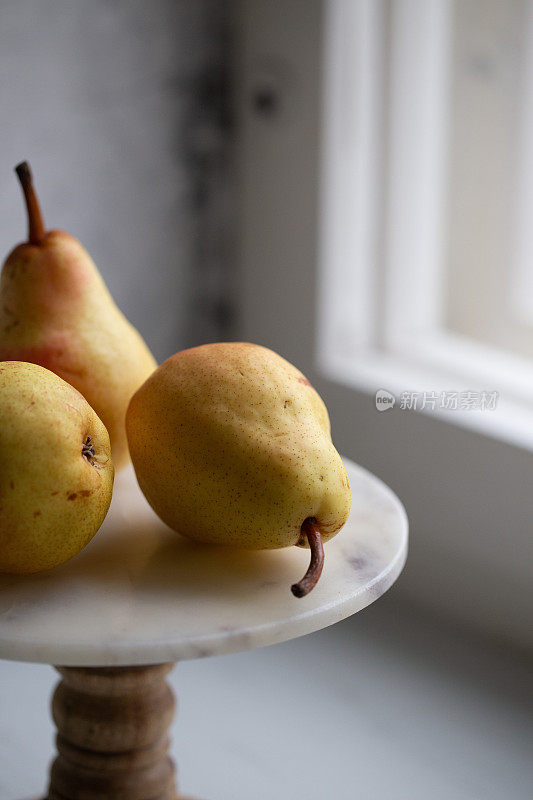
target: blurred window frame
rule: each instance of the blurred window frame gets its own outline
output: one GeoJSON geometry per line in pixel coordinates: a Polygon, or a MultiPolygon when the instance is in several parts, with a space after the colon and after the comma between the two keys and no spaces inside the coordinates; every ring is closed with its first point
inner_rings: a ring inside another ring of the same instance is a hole
{"type": "MultiPolygon", "coordinates": [[[[425,48],[432,67],[416,77],[430,86],[442,79],[442,49],[435,40],[449,17],[451,0],[240,0],[234,4],[236,141],[234,151],[236,200],[235,336],[271,347],[297,365],[309,378],[328,404],[334,440],[340,451],[380,475],[405,501],[412,529],[412,548],[404,576],[394,590],[479,628],[533,648],[533,605],[526,603],[533,573],[533,540],[530,533],[533,504],[530,476],[533,472],[533,420],[528,399],[529,361],[490,348],[489,362],[481,345],[471,349],[449,336],[444,343],[421,328],[439,322],[438,305],[428,300],[438,295],[439,262],[427,262],[442,233],[432,192],[427,197],[424,174],[432,167],[434,181],[443,180],[430,155],[444,145],[437,135],[420,153],[418,144],[407,151],[422,164],[420,175],[407,166],[390,171],[402,141],[382,136],[393,124],[409,126],[409,116],[402,121],[401,92],[396,104],[376,102],[375,84],[387,94],[393,73],[399,91],[404,80],[411,81],[409,55],[416,42],[425,48]],[[402,391],[476,390],[473,368],[478,370],[480,388],[502,391],[517,377],[526,384],[494,409],[481,412],[425,408],[399,410],[402,391]],[[373,394],[381,388],[397,395],[397,408],[380,414],[373,394]],[[391,61],[407,55],[404,71],[391,61]],[[410,237],[408,225],[415,225],[420,239],[410,237]],[[479,373],[488,363],[490,374],[479,373]]],[[[438,119],[437,98],[425,92],[425,118],[418,116],[417,123],[438,119]]],[[[470,8],[480,0],[468,0],[463,6],[470,8]]]]}
{"type": "MultiPolygon", "coordinates": [[[[319,278],[319,331],[316,347],[318,368],[327,377],[373,393],[382,386],[399,397],[407,391],[416,396],[417,410],[533,450],[533,361],[520,353],[456,331],[448,323],[448,252],[445,240],[448,206],[447,187],[451,44],[454,4],[449,0],[395,0],[391,3],[369,0],[330,0],[323,5],[323,47],[319,278]],[[446,398],[452,388],[459,390],[459,407],[449,407],[446,398]],[[472,398],[491,413],[476,413],[472,398]]],[[[518,316],[517,299],[525,294],[516,290],[519,265],[500,261],[495,268],[503,273],[506,292],[483,310],[489,329],[492,316],[505,306],[511,316],[518,316]]],[[[484,50],[496,49],[500,35],[496,14],[485,25],[484,50]]],[[[518,206],[517,219],[533,219],[533,204],[527,196],[518,206]]],[[[532,319],[521,314],[526,336],[531,336],[532,319]]],[[[525,222],[517,233],[518,243],[533,227],[525,222]]],[[[483,277],[478,278],[480,306],[484,300],[483,277]]],[[[470,264],[468,269],[483,271],[484,265],[470,264]]],[[[472,235],[483,236],[483,229],[474,227],[472,235]]],[[[505,12],[510,17],[516,10],[511,3],[505,12]]],[[[468,199],[459,198],[468,214],[468,199]]],[[[497,154],[499,141],[489,142],[497,154]]],[[[533,246],[526,251],[533,258],[533,246]]]]}

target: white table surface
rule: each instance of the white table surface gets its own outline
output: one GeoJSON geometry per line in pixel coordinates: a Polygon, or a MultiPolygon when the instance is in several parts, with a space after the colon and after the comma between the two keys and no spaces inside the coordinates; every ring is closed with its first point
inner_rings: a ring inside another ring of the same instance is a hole
{"type": "MultiPolygon", "coordinates": [[[[403,601],[395,586],[380,601],[347,620],[311,635],[266,648],[177,664],[169,679],[178,699],[178,710],[170,730],[171,754],[178,766],[178,787],[184,795],[205,800],[283,800],[301,797],[310,800],[356,800],[532,800],[531,732],[533,728],[532,663],[499,642],[485,641],[403,601]]],[[[0,799],[43,798],[56,734],[47,699],[60,676],[49,666],[2,661],[0,669],[0,799]]]]}
{"type": "Polygon", "coordinates": [[[352,490],[352,513],[343,530],[325,546],[325,568],[317,587],[304,599],[293,598],[289,586],[304,575],[310,552],[296,547],[271,551],[245,551],[200,545],[178,536],[157,519],[139,490],[131,468],[117,476],[111,509],[101,530],[83,552],[62,567],[31,577],[0,576],[0,658],[62,665],[105,666],[158,663],[215,655],[281,642],[328,626],[364,608],[383,594],[399,575],[406,557],[408,532],[407,518],[399,500],[379,479],[345,459],[352,490]]]}

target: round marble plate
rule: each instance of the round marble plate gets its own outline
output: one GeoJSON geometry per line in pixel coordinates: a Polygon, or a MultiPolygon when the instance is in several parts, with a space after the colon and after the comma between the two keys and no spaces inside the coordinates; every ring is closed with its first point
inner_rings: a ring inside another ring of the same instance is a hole
{"type": "Polygon", "coordinates": [[[352,490],[352,513],[343,530],[325,546],[325,567],[317,587],[306,597],[298,600],[289,592],[292,583],[302,577],[308,565],[309,551],[295,547],[268,551],[245,551],[197,544],[175,534],[156,517],[141,494],[131,468],[117,475],[112,506],[101,530],[83,552],[62,567],[30,577],[0,576],[0,658],[69,666],[111,666],[159,663],[232,652],[280,642],[326,627],[364,608],[385,592],[401,572],[407,553],[408,525],[404,508],[391,490],[372,474],[345,459],[352,490]]]}

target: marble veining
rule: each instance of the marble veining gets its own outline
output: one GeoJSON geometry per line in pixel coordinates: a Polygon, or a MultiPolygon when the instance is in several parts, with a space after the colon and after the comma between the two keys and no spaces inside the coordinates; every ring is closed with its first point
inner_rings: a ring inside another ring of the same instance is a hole
{"type": "Polygon", "coordinates": [[[298,548],[269,551],[244,551],[201,545],[178,536],[159,521],[142,496],[131,468],[117,476],[111,509],[99,533],[83,552],[66,564],[47,573],[28,577],[0,576],[0,658],[65,665],[106,666],[151,663],[204,657],[272,644],[315,631],[359,611],[387,591],[401,571],[407,554],[408,523],[401,501],[379,479],[345,458],[352,490],[352,513],[343,530],[325,546],[326,559],[323,576],[311,594],[302,599],[293,598],[289,586],[304,574],[309,552],[298,548]]]}

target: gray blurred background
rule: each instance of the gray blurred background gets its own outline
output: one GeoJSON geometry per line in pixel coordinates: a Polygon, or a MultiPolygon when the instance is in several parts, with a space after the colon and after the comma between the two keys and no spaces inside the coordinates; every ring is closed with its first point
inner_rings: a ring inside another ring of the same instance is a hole
{"type": "Polygon", "coordinates": [[[223,197],[227,191],[225,150],[228,127],[228,4],[211,0],[188,2],[127,0],[66,3],[62,0],[7,2],[0,5],[0,100],[2,111],[0,190],[0,252],[6,253],[27,234],[21,195],[12,168],[24,158],[31,163],[47,226],[65,229],[80,239],[95,260],[119,306],[144,335],[159,361],[189,344],[216,339],[227,316],[224,275],[226,239],[223,197]]]}
{"type": "MultiPolygon", "coordinates": [[[[3,255],[26,236],[25,213],[13,166],[25,158],[31,163],[47,226],[63,228],[79,238],[93,256],[119,306],[142,333],[159,361],[185,346],[243,336],[276,348],[308,373],[327,400],[339,449],[385,479],[404,501],[411,521],[411,552],[405,572],[387,596],[357,616],[320,633],[271,648],[179,665],[172,679],[180,704],[172,735],[182,790],[213,800],[289,798],[352,800],[528,800],[533,796],[532,741],[530,518],[532,455],[418,415],[377,417],[369,395],[323,378],[311,357],[315,331],[317,129],[309,123],[320,86],[314,40],[324,5],[316,0],[230,2],[225,0],[4,0],[0,5],[0,250],[3,255]],[[275,17],[287,19],[286,30],[268,53],[257,42],[275,17]],[[269,167],[280,153],[288,168],[274,180],[269,167]],[[273,85],[279,80],[288,90],[279,110],[273,85]],[[298,52],[300,71],[291,72],[289,52],[298,52]]],[[[18,800],[41,791],[54,742],[46,701],[56,678],[50,667],[0,663],[0,800],[18,800]]],[[[389,10],[406,3],[390,0],[389,10]]]]}

